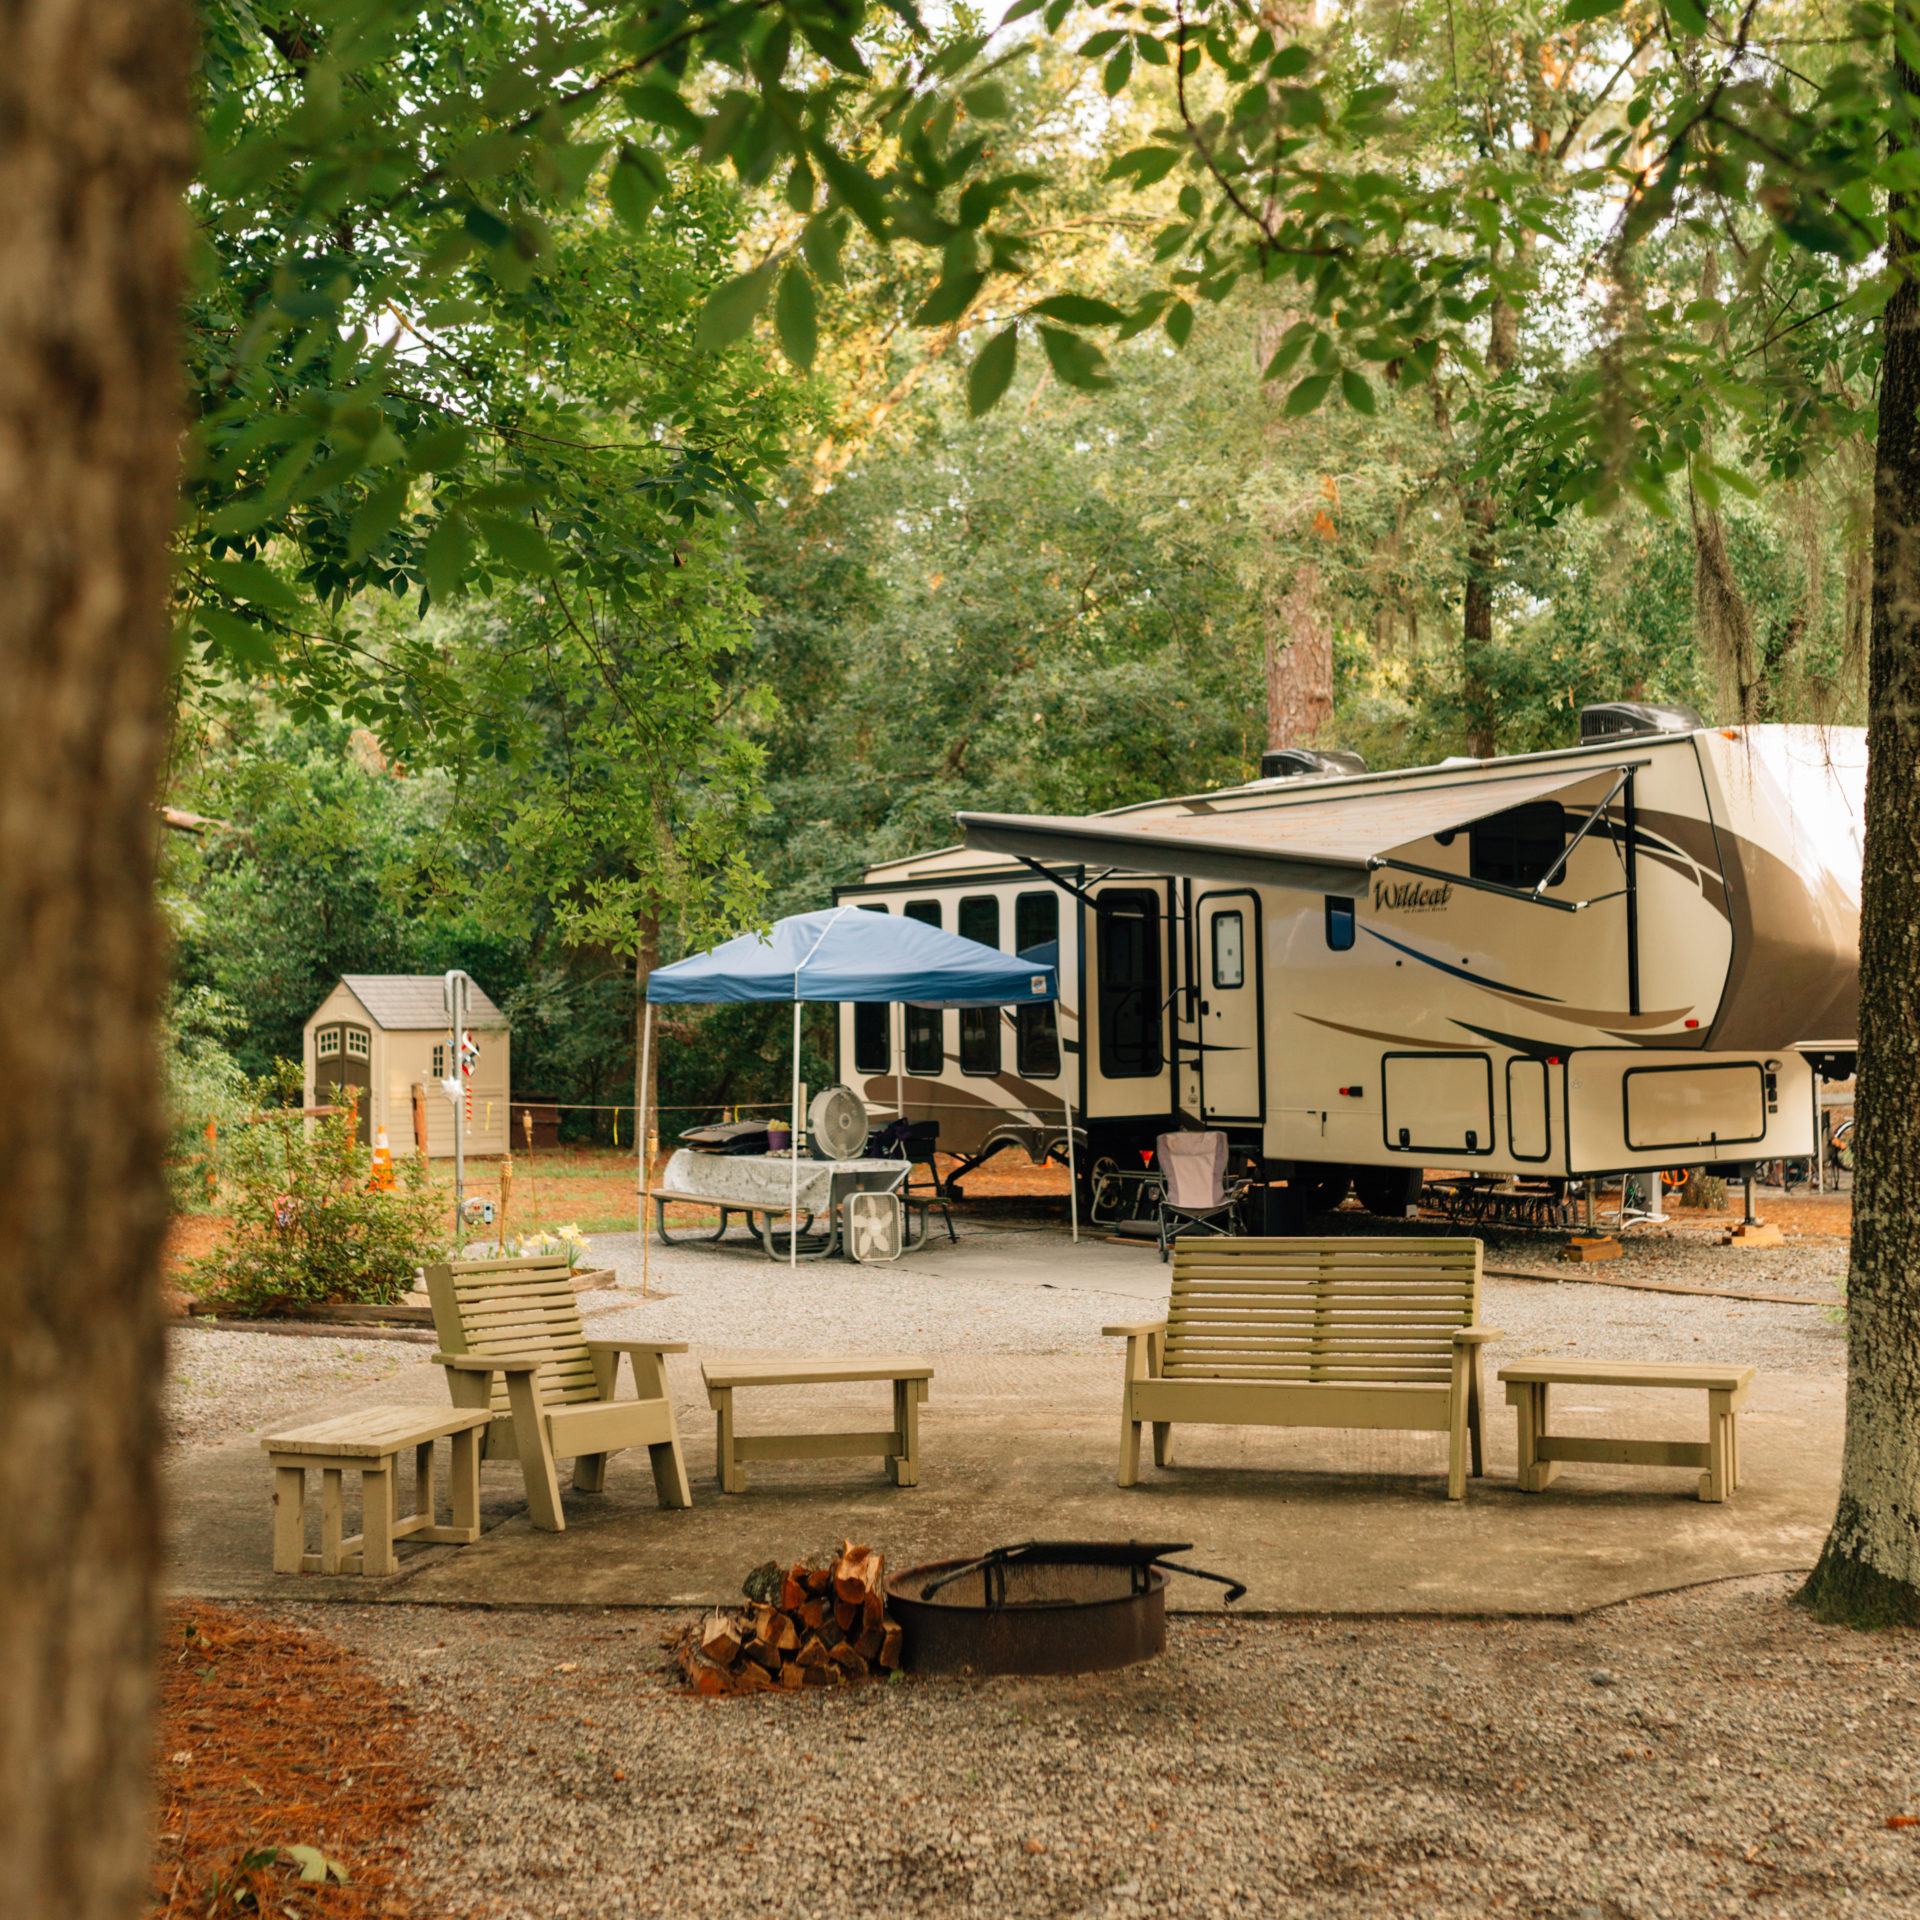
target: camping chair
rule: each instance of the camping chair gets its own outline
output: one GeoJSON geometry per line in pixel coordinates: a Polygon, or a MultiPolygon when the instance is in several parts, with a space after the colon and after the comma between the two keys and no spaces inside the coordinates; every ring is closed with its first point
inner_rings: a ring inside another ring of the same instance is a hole
{"type": "Polygon", "coordinates": [[[524,1470],[530,1519],[537,1528],[556,1532],[564,1529],[555,1458],[573,1458],[576,1490],[602,1492],[612,1452],[639,1445],[648,1448],[659,1504],[665,1509],[692,1505],[663,1356],[687,1351],[685,1342],[587,1340],[571,1274],[564,1257],[440,1262],[426,1269],[439,1350],[431,1357],[444,1368],[454,1406],[492,1409],[482,1458],[518,1457],[524,1470]],[[629,1355],[638,1398],[615,1398],[622,1353],[629,1355]]]}
{"type": "Polygon", "coordinates": [[[906,1135],[898,1144],[898,1152],[909,1164],[909,1171],[901,1189],[903,1204],[909,1204],[920,1197],[924,1206],[937,1206],[944,1219],[951,1243],[957,1243],[957,1235],[951,1218],[945,1189],[939,1177],[934,1157],[940,1130],[938,1121],[906,1122],[906,1135]],[[918,1185],[914,1182],[913,1169],[924,1165],[927,1175],[926,1181],[918,1185]]]}
{"type": "Polygon", "coordinates": [[[1185,1232],[1229,1236],[1242,1231],[1239,1211],[1249,1183],[1244,1179],[1230,1180],[1226,1177],[1228,1137],[1220,1131],[1186,1131],[1158,1136],[1155,1153],[1167,1183],[1158,1208],[1158,1236],[1161,1259],[1166,1262],[1173,1240],[1185,1232]]]}

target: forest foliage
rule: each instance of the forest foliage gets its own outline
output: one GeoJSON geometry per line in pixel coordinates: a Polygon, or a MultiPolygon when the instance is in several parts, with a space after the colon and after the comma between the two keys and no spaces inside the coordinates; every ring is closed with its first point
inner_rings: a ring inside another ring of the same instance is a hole
{"type": "MultiPolygon", "coordinates": [[[[636,980],[655,962],[772,915],[821,905],[872,861],[949,840],[957,807],[1072,813],[1251,778],[1268,744],[1343,744],[1381,767],[1565,744],[1590,700],[1681,701],[1715,721],[1862,719],[1875,361],[1901,102],[1875,79],[1905,27],[1878,9],[1783,3],[1718,14],[1690,0],[1286,9],[1016,3],[1003,22],[840,4],[653,4],[548,15],[504,1],[333,0],[284,13],[207,0],[188,373],[194,419],[178,570],[179,716],[169,800],[213,823],[170,839],[166,869],[190,1106],[212,1102],[207,1009],[235,1010],[214,1050],[265,1073],[340,972],[470,970],[513,1018],[516,1080],[582,1103],[572,1129],[606,1134],[633,1092],[636,980]]],[[[733,1008],[672,1022],[661,1097],[677,1107],[762,1097],[783,1083],[765,1018],[733,1008]]]]}

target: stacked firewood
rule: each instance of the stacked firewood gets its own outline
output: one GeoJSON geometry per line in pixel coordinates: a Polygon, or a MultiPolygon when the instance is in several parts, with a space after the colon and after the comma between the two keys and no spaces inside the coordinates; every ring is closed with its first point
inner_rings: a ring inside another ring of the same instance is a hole
{"type": "Polygon", "coordinates": [[[742,1585],[748,1604],[737,1612],[716,1611],[678,1640],[672,1650],[689,1685],[700,1694],[716,1695],[854,1684],[890,1673],[901,1665],[901,1628],[886,1615],[882,1554],[848,1541],[827,1564],[815,1567],[798,1562],[783,1572],[774,1562],[757,1569],[742,1585]]]}

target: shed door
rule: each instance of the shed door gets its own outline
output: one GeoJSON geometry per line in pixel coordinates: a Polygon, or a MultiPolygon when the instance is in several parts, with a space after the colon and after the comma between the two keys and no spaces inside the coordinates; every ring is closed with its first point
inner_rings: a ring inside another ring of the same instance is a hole
{"type": "Polygon", "coordinates": [[[1208,1121],[1258,1122],[1262,1117],[1260,928],[1257,898],[1252,892],[1204,894],[1197,904],[1202,1113],[1208,1121]]]}
{"type": "Polygon", "coordinates": [[[371,1143],[371,1033],[366,1027],[351,1023],[337,1023],[317,1028],[315,1085],[320,1104],[335,1104],[335,1089],[358,1088],[358,1138],[363,1145],[371,1143]]]}

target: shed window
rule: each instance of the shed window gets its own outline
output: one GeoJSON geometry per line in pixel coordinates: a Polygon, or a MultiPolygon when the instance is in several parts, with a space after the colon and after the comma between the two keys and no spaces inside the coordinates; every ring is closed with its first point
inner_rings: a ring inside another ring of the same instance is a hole
{"type": "MultiPolygon", "coordinates": [[[[905,1063],[908,1073],[938,1075],[943,1069],[943,1015],[940,1009],[908,1005],[905,1010],[905,1063]]],[[[937,928],[942,925],[941,906],[937,900],[909,902],[903,909],[905,916],[937,928]]]]}
{"type": "Polygon", "coordinates": [[[1326,896],[1324,904],[1326,945],[1331,951],[1342,952],[1352,950],[1355,940],[1355,901],[1342,896],[1326,896]]]}
{"type": "MultiPolygon", "coordinates": [[[[995,1075],[1001,1069],[1001,1011],[998,1007],[961,1009],[959,1019],[959,1053],[962,1072],[975,1075],[995,1075]]],[[[959,902],[957,926],[960,936],[997,949],[1000,943],[1000,902],[994,896],[969,896],[959,902]]]]}
{"type": "Polygon", "coordinates": [[[346,1051],[351,1056],[363,1059],[368,1058],[370,1049],[369,1036],[363,1029],[348,1028],[346,1032],[346,1051]]]}
{"type": "Polygon", "coordinates": [[[445,1079],[447,1070],[446,1065],[447,1048],[444,1044],[434,1046],[432,1054],[432,1073],[435,1079],[445,1079]]]}
{"type": "Polygon", "coordinates": [[[340,1030],[335,1027],[318,1032],[316,1050],[318,1057],[325,1058],[337,1055],[340,1049],[340,1030]]]}
{"type": "MultiPolygon", "coordinates": [[[[1016,899],[1014,914],[1016,952],[1022,959],[1059,968],[1059,897],[1050,890],[1021,893],[1016,899]]],[[[1047,1079],[1060,1075],[1060,1052],[1055,1004],[1025,1004],[1016,1010],[1016,1065],[1020,1076],[1047,1079]]]]}
{"type": "Polygon", "coordinates": [[[1470,825],[1470,877],[1498,885],[1524,889],[1537,887],[1565,851],[1566,835],[1563,810],[1557,801],[1538,801],[1511,808],[1470,825]]]}
{"type": "MultiPolygon", "coordinates": [[[[891,1071],[891,1009],[889,1003],[855,1002],[853,1009],[853,1050],[855,1071],[864,1074],[885,1075],[891,1071]]],[[[865,905],[862,910],[885,914],[889,910],[883,905],[865,905]]]]}
{"type": "Polygon", "coordinates": [[[1111,1079],[1158,1076],[1163,1066],[1160,911],[1157,896],[1144,889],[1115,889],[1100,895],[1098,919],[1098,987],[1100,1063],[1102,1074],[1111,1079]]]}

